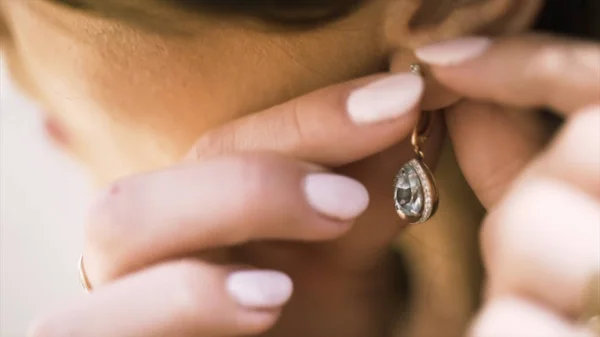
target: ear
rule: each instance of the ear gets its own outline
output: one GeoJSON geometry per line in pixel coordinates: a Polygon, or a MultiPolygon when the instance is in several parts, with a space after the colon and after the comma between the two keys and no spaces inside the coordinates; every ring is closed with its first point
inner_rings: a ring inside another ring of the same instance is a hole
{"type": "MultiPolygon", "coordinates": [[[[515,33],[527,29],[534,21],[543,4],[543,0],[390,0],[384,15],[384,36],[391,55],[390,65],[392,72],[407,71],[416,60],[413,52],[415,48],[428,44],[469,35],[480,35],[495,36],[515,33]]],[[[424,69],[428,84],[423,105],[423,110],[434,110],[449,106],[457,101],[459,97],[443,88],[432,78],[427,75],[427,69],[424,69]]]]}

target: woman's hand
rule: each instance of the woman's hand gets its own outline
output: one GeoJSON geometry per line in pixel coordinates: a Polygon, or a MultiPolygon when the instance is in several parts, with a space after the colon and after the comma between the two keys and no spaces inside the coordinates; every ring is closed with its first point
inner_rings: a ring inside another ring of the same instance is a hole
{"type": "Polygon", "coordinates": [[[392,300],[399,282],[388,246],[401,227],[390,198],[391,178],[412,150],[393,148],[368,163],[360,160],[388,148],[407,137],[416,122],[418,105],[423,89],[422,80],[414,74],[372,77],[318,91],[285,104],[231,123],[202,137],[184,164],[156,172],[138,175],[116,183],[96,202],[86,236],[85,267],[94,290],[92,294],[41,320],[33,329],[32,336],[236,336],[262,333],[280,321],[268,336],[361,336],[384,335],[395,318],[394,307],[400,299],[392,300]],[[369,183],[373,206],[357,221],[367,208],[369,193],[358,181],[327,171],[332,167],[369,183]],[[279,317],[292,292],[292,278],[296,294],[287,306],[283,317],[279,317]],[[370,164],[379,175],[367,175],[370,164]]]}
{"type": "Polygon", "coordinates": [[[577,323],[587,310],[595,310],[597,316],[599,308],[586,307],[586,302],[600,303],[598,298],[600,285],[600,148],[600,48],[598,44],[541,36],[529,36],[506,39],[494,42],[481,38],[466,39],[423,48],[418,53],[420,58],[431,65],[435,75],[443,84],[468,98],[448,112],[448,125],[460,163],[468,180],[490,213],[483,229],[482,240],[484,257],[489,276],[487,303],[473,330],[472,336],[532,336],[559,337],[587,335],[577,323]],[[543,146],[539,136],[539,116],[525,114],[524,109],[546,107],[561,113],[567,121],[549,147],[536,156],[543,146]]]}

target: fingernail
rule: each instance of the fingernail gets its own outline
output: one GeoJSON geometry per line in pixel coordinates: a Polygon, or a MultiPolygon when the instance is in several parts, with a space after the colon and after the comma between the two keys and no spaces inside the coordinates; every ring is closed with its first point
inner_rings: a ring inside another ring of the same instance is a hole
{"type": "Polygon", "coordinates": [[[492,42],[489,38],[483,37],[468,37],[434,44],[420,48],[415,51],[417,57],[422,61],[426,63],[441,66],[447,66],[456,65],[476,58],[481,55],[488,49],[492,42]]]}
{"type": "Polygon", "coordinates": [[[285,274],[275,271],[239,271],[231,273],[226,280],[226,289],[239,305],[250,308],[276,308],[285,304],[291,297],[293,290],[293,284],[290,278],[285,274]]]}
{"type": "Polygon", "coordinates": [[[357,124],[369,124],[397,118],[414,110],[420,100],[424,90],[424,83],[422,77],[408,73],[403,73],[384,78],[359,89],[350,94],[347,103],[347,110],[351,120],[357,124]]]}
{"type": "Polygon", "coordinates": [[[365,187],[357,181],[350,178],[333,174],[320,173],[308,175],[305,179],[304,184],[304,190],[308,203],[318,212],[329,217],[344,221],[355,219],[365,211],[369,202],[369,196],[365,187]]]}

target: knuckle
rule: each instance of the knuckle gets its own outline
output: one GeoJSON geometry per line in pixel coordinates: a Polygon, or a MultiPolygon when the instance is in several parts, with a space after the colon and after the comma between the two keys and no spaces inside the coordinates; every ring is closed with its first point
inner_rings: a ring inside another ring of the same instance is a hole
{"type": "Polygon", "coordinates": [[[117,206],[113,199],[114,194],[122,188],[117,182],[108,189],[108,190],[95,200],[89,210],[87,225],[85,229],[86,237],[87,240],[92,242],[95,248],[99,242],[102,244],[113,241],[114,238],[118,237],[115,232],[120,227],[115,224],[120,222],[120,214],[117,206]]]}
{"type": "Polygon", "coordinates": [[[173,285],[169,288],[174,290],[173,301],[173,306],[170,315],[171,320],[188,322],[191,324],[200,320],[198,318],[207,316],[222,299],[218,298],[219,291],[215,291],[219,285],[217,281],[218,276],[211,273],[207,266],[199,262],[190,260],[183,260],[171,265],[169,273],[173,285]]]}
{"type": "Polygon", "coordinates": [[[217,226],[206,226],[202,229],[204,238],[209,238],[211,242],[216,242],[224,246],[237,245],[267,235],[272,236],[276,219],[280,219],[283,213],[282,209],[291,210],[286,206],[290,205],[288,196],[289,192],[285,187],[290,185],[291,177],[298,173],[293,170],[300,170],[293,160],[289,160],[277,154],[259,153],[220,157],[216,166],[221,173],[224,180],[222,192],[212,196],[223,202],[229,212],[228,219],[217,226]],[[232,189],[236,193],[229,193],[232,189]]]}
{"type": "Polygon", "coordinates": [[[531,73],[539,76],[539,79],[543,81],[548,80],[554,80],[567,70],[572,57],[568,49],[554,45],[546,45],[539,48],[534,54],[531,59],[530,69],[532,69],[531,73]]]}
{"type": "Polygon", "coordinates": [[[249,211],[256,206],[256,202],[249,203],[248,201],[259,200],[271,193],[270,188],[277,180],[277,167],[281,166],[282,162],[272,155],[263,154],[257,155],[246,155],[233,157],[229,163],[230,177],[234,186],[238,187],[241,204],[245,211],[249,211]],[[246,209],[248,206],[252,206],[250,209],[246,209]]]}
{"type": "Polygon", "coordinates": [[[230,153],[235,151],[235,137],[233,131],[229,132],[226,132],[220,129],[215,129],[204,134],[198,139],[194,145],[194,151],[197,159],[201,159],[213,156],[230,153]]]}
{"type": "Polygon", "coordinates": [[[550,84],[559,83],[564,76],[569,67],[572,57],[572,53],[565,47],[554,44],[547,44],[539,47],[535,50],[525,65],[525,81],[522,83],[527,83],[527,87],[519,88],[526,92],[531,92],[536,103],[547,104],[554,101],[555,97],[560,97],[559,93],[555,92],[560,86],[550,84]]]}
{"type": "Polygon", "coordinates": [[[237,314],[237,307],[225,293],[224,287],[227,270],[216,267],[197,261],[188,259],[169,265],[168,274],[171,282],[168,284],[168,288],[173,297],[172,306],[167,317],[168,321],[179,326],[184,326],[193,331],[206,331],[208,326],[212,326],[212,330],[228,335],[237,335],[243,332],[249,335],[262,334],[274,322],[262,321],[242,321],[237,314]]]}
{"type": "MultiPolygon", "coordinates": [[[[261,218],[265,218],[267,213],[265,200],[273,197],[273,184],[277,184],[278,180],[275,173],[275,168],[274,157],[267,155],[259,155],[257,156],[239,156],[232,160],[230,167],[231,171],[230,182],[231,186],[235,186],[238,192],[236,197],[231,199],[231,209],[236,211],[245,217],[254,219],[261,218]]],[[[223,238],[226,243],[236,243],[243,242],[250,238],[256,229],[251,226],[238,226],[233,230],[227,231],[227,238],[223,238]]]]}
{"type": "Polygon", "coordinates": [[[86,244],[94,252],[106,257],[115,255],[119,252],[124,249],[123,240],[129,236],[131,230],[129,225],[132,221],[130,213],[127,209],[136,209],[131,204],[135,198],[131,196],[132,192],[132,186],[127,186],[122,182],[117,182],[110,187],[94,202],[89,211],[88,218],[84,232],[86,244]]]}
{"type": "Polygon", "coordinates": [[[299,99],[295,99],[288,104],[287,109],[287,113],[281,114],[283,120],[281,121],[284,127],[285,125],[286,138],[290,140],[291,144],[298,144],[305,140],[309,139],[307,137],[309,133],[306,129],[306,123],[303,118],[303,100],[299,99]]]}

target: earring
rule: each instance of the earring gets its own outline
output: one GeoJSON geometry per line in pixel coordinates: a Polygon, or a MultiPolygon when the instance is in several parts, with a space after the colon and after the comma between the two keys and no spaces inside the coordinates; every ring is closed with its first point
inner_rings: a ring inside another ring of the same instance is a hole
{"type": "MultiPolygon", "coordinates": [[[[402,219],[414,224],[426,222],[435,214],[439,201],[439,194],[434,177],[431,171],[424,162],[424,154],[420,146],[428,139],[431,128],[431,117],[429,113],[424,112],[412,132],[411,141],[416,157],[404,165],[400,170],[396,176],[394,184],[394,195],[395,207],[398,214],[402,219]]],[[[422,76],[420,65],[414,64],[411,67],[411,72],[422,76]]]]}

